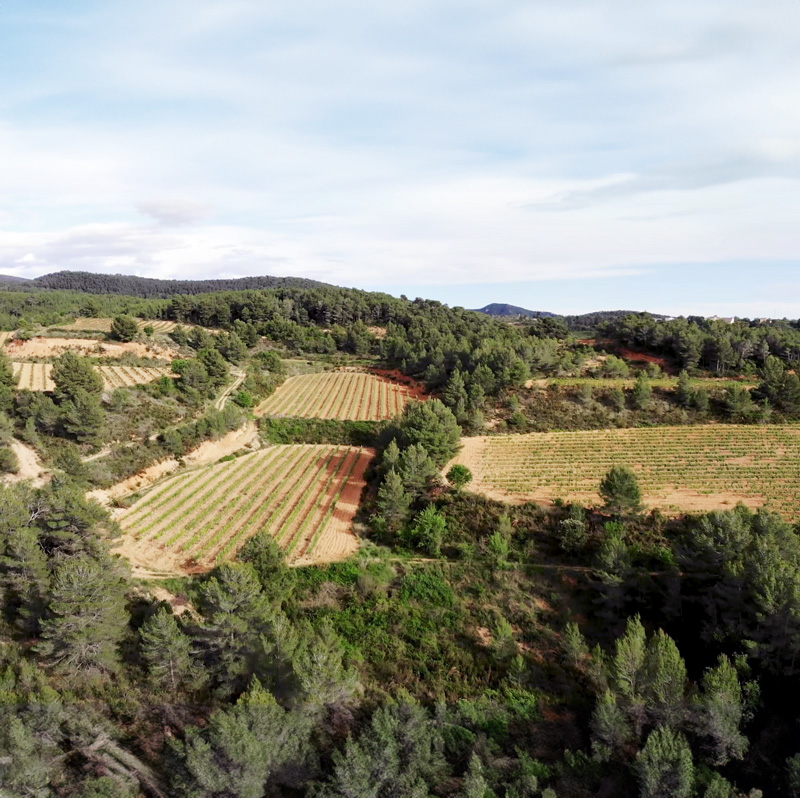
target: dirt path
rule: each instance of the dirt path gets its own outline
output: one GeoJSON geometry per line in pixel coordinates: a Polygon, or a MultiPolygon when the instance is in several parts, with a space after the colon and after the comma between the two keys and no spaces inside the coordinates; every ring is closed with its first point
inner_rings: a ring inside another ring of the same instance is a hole
{"type": "MultiPolygon", "coordinates": [[[[258,433],[256,425],[251,419],[246,424],[216,440],[205,441],[183,458],[184,466],[192,468],[210,464],[245,447],[254,445],[258,440],[258,433]]],[[[162,478],[178,470],[181,464],[176,458],[168,458],[147,468],[135,475],[106,489],[98,489],[87,493],[87,498],[92,498],[104,505],[109,505],[114,500],[136,493],[149,487],[162,478]]]]}
{"type": "Polygon", "coordinates": [[[218,410],[222,410],[231,394],[240,386],[246,377],[246,372],[234,372],[237,376],[235,381],[227,388],[215,403],[215,408],[218,410]]]}
{"type": "Polygon", "coordinates": [[[13,440],[10,446],[16,455],[19,463],[19,469],[17,473],[4,476],[3,481],[12,484],[27,480],[32,480],[35,486],[39,487],[49,480],[49,476],[42,464],[35,450],[29,446],[17,440],[13,440]]]}

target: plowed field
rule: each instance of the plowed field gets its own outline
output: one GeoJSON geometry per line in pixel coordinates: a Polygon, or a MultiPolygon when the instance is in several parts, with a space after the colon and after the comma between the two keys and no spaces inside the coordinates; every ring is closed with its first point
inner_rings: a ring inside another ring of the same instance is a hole
{"type": "Polygon", "coordinates": [[[249,538],[266,528],[286,552],[290,561],[302,562],[329,561],[344,558],[358,547],[351,527],[364,484],[364,474],[373,452],[353,447],[317,445],[278,446],[167,479],[119,516],[127,539],[119,549],[137,565],[166,570],[204,570],[233,557],[249,538]]]}
{"type": "Polygon", "coordinates": [[[402,412],[408,400],[416,397],[408,386],[365,372],[331,371],[290,377],[259,408],[259,412],[266,415],[362,421],[372,421],[390,418],[402,412]]]}
{"type": "Polygon", "coordinates": [[[564,499],[598,504],[598,485],[611,466],[628,466],[637,473],[645,505],[669,512],[702,511],[730,508],[740,501],[753,507],[766,506],[791,520],[798,520],[800,504],[800,425],[768,426],[707,425],[679,427],[662,427],[467,438],[455,462],[461,462],[473,470],[474,482],[470,488],[496,498],[513,501],[564,499]]]}

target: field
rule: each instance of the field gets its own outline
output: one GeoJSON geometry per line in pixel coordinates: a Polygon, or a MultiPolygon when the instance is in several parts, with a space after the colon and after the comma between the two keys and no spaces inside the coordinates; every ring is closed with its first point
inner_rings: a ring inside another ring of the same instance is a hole
{"type": "Polygon", "coordinates": [[[165,571],[202,571],[233,557],[242,545],[257,532],[267,528],[293,563],[340,560],[354,551],[358,544],[351,527],[364,485],[364,474],[373,452],[353,447],[318,445],[281,445],[167,479],[118,517],[126,536],[120,550],[137,565],[165,571]]]}
{"type": "Polygon", "coordinates": [[[639,479],[646,505],[668,512],[695,511],[730,508],[740,501],[754,507],[765,505],[791,520],[798,520],[800,504],[800,426],[756,426],[708,425],[691,427],[671,427],[549,433],[468,438],[457,460],[472,469],[475,480],[471,488],[492,497],[512,501],[551,501],[555,499],[598,503],[597,485],[610,467],[621,464],[633,468],[639,479]]]}
{"type": "MultiPolygon", "coordinates": [[[[169,368],[130,367],[122,366],[100,366],[95,368],[103,378],[105,390],[112,390],[116,388],[148,383],[171,373],[169,368]]],[[[36,391],[52,391],[56,388],[51,378],[52,364],[19,362],[12,363],[14,375],[18,375],[18,388],[36,391]]]]}
{"type": "Polygon", "coordinates": [[[3,347],[6,343],[9,340],[13,337],[14,333],[6,331],[0,331],[0,347],[3,347]]]}
{"type": "Polygon", "coordinates": [[[290,377],[259,408],[259,412],[266,415],[362,421],[373,421],[390,418],[402,412],[407,402],[418,395],[412,388],[367,372],[331,371],[290,377]]]}
{"type": "MultiPolygon", "coordinates": [[[[69,324],[63,325],[56,325],[57,329],[81,332],[95,332],[110,333],[113,319],[109,318],[94,318],[82,317],[69,324]]],[[[153,327],[156,333],[167,333],[174,329],[177,325],[175,322],[162,320],[150,320],[136,319],[140,330],[148,326],[153,327]]]]}
{"type": "Polygon", "coordinates": [[[171,374],[171,370],[167,368],[147,367],[109,366],[97,366],[96,369],[103,378],[105,390],[112,390],[116,388],[144,384],[171,374]]]}
{"type": "Polygon", "coordinates": [[[56,388],[51,378],[52,364],[12,362],[13,374],[18,377],[17,387],[20,389],[25,389],[33,391],[52,391],[56,388]]]}

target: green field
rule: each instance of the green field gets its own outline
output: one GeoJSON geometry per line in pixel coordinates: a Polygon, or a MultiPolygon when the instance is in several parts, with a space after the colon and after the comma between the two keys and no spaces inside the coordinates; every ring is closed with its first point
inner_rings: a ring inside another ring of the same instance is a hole
{"type": "Polygon", "coordinates": [[[467,439],[458,460],[474,470],[476,490],[512,500],[554,500],[598,502],[597,485],[611,466],[631,466],[639,477],[646,505],[670,511],[706,510],[730,507],[741,501],[754,506],[765,505],[792,520],[800,517],[800,425],[768,426],[705,425],[689,427],[663,427],[571,432],[542,433],[467,439]]]}

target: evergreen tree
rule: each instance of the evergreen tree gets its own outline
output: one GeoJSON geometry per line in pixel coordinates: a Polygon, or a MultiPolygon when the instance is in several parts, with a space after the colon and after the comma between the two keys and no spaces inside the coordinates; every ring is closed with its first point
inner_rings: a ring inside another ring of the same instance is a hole
{"type": "Polygon", "coordinates": [[[386,475],[378,491],[376,505],[380,516],[384,519],[390,531],[396,531],[406,519],[413,498],[405,491],[402,478],[394,470],[390,470],[386,475]]]}
{"type": "Polygon", "coordinates": [[[52,372],[52,378],[56,387],[55,395],[59,401],[68,400],[74,400],[78,394],[86,394],[98,396],[103,392],[103,380],[99,373],[95,371],[89,360],[78,355],[69,349],[54,361],[52,372]]]}
{"type": "Polygon", "coordinates": [[[690,747],[685,737],[666,726],[655,730],[650,734],[645,745],[636,757],[636,769],[639,780],[641,798],[689,798],[693,791],[694,769],[690,747]]]}
{"type": "Polygon", "coordinates": [[[601,482],[599,493],[604,500],[606,509],[618,516],[628,513],[637,513],[641,508],[641,493],[636,476],[630,468],[616,466],[611,468],[601,482]]]}
{"type": "Polygon", "coordinates": [[[420,444],[413,444],[401,452],[398,467],[398,473],[402,479],[404,488],[410,495],[417,497],[423,494],[427,489],[430,482],[437,472],[436,467],[425,448],[420,444]]]}
{"type": "Polygon", "coordinates": [[[616,697],[611,691],[606,690],[598,698],[591,721],[592,747],[595,757],[602,761],[606,761],[626,746],[633,739],[633,732],[624,712],[618,705],[616,697]]]}
{"type": "Polygon", "coordinates": [[[257,680],[253,679],[249,688],[231,708],[213,712],[206,728],[188,728],[183,741],[171,741],[173,767],[170,768],[175,798],[194,798],[220,796],[231,798],[261,798],[268,793],[270,780],[277,770],[292,763],[300,764],[305,754],[310,724],[302,715],[284,710],[257,680]]]}
{"type": "Polygon", "coordinates": [[[141,650],[142,658],[152,679],[160,688],[174,692],[186,686],[189,681],[193,681],[191,687],[195,688],[202,682],[197,671],[193,666],[190,638],[182,632],[174,615],[167,608],[162,608],[147,620],[140,629],[141,650]]]}
{"type": "Polygon", "coordinates": [[[0,412],[8,412],[13,408],[14,400],[14,392],[17,386],[17,378],[14,376],[12,363],[5,352],[0,351],[0,412]]]}
{"type": "Polygon", "coordinates": [[[447,480],[458,493],[472,481],[473,477],[472,473],[468,467],[460,464],[456,464],[449,469],[446,475],[447,480]]]}
{"type": "Polygon", "coordinates": [[[446,531],[446,518],[439,513],[434,505],[430,505],[417,515],[408,535],[413,544],[435,557],[439,556],[442,542],[446,531]]]}
{"type": "Polygon", "coordinates": [[[128,315],[123,314],[115,317],[112,323],[110,333],[111,337],[122,342],[131,342],[139,333],[138,323],[136,319],[128,315]]]}
{"type": "Polygon", "coordinates": [[[115,563],[108,561],[102,562],[83,555],[65,560],[56,568],[47,618],[41,622],[41,641],[37,647],[44,660],[61,672],[71,676],[83,676],[116,670],[118,663],[117,645],[125,631],[127,616],[124,605],[125,584],[115,563]]]}
{"type": "Polygon", "coordinates": [[[97,396],[91,394],[81,389],[77,389],[70,398],[64,401],[61,406],[61,424],[65,433],[75,438],[77,442],[95,445],[101,442],[106,432],[105,422],[106,416],[97,396]]]}
{"type": "Polygon", "coordinates": [[[694,393],[691,378],[686,370],[682,370],[679,375],[677,385],[675,390],[678,403],[685,408],[690,407],[694,393]]]}
{"type": "Polygon", "coordinates": [[[632,394],[635,408],[639,410],[646,410],[650,403],[652,396],[652,387],[648,378],[644,372],[640,372],[637,377],[632,394]]]}
{"type": "Polygon", "coordinates": [[[464,782],[464,790],[462,794],[462,798],[487,798],[487,793],[489,793],[489,786],[483,774],[483,767],[477,754],[473,753],[470,760],[469,767],[464,782]]]}
{"type": "Polygon", "coordinates": [[[706,671],[702,681],[702,692],[697,698],[695,703],[697,715],[697,730],[705,739],[712,764],[719,766],[724,765],[731,759],[742,759],[748,745],[747,739],[740,731],[744,715],[744,704],[742,690],[738,675],[734,666],[726,656],[721,655],[717,666],[706,671]]]}
{"type": "Polygon", "coordinates": [[[438,398],[423,402],[411,402],[407,404],[402,415],[396,423],[395,436],[401,449],[417,444],[424,448],[436,466],[440,467],[457,453],[460,443],[461,430],[452,412],[438,398]]]}
{"type": "Polygon", "coordinates": [[[687,674],[685,664],[674,641],[660,629],[649,640],[644,665],[644,687],[643,694],[645,699],[648,718],[653,725],[660,726],[678,727],[682,723],[685,712],[684,700],[687,687],[687,674]]]}

